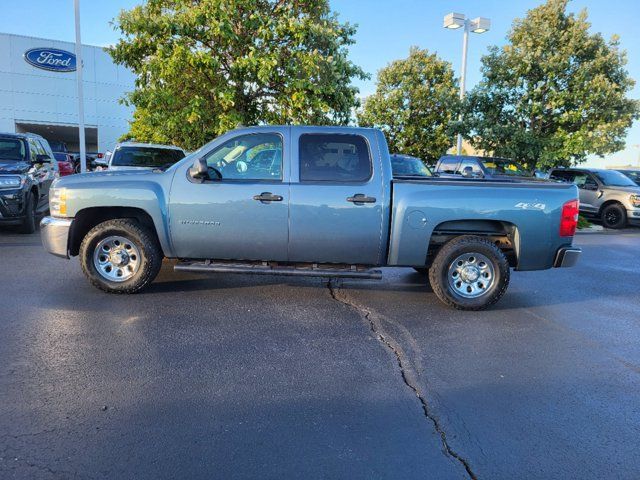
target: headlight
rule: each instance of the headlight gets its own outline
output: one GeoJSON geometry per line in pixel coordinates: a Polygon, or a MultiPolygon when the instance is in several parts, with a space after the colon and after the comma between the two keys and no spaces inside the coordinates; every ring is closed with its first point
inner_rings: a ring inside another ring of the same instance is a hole
{"type": "Polygon", "coordinates": [[[26,178],[18,175],[0,175],[0,189],[9,189],[20,188],[24,183],[25,179],[26,178]]]}
{"type": "Polygon", "coordinates": [[[633,195],[630,195],[630,201],[632,205],[632,206],[637,208],[640,207],[640,195],[635,194],[631,194],[633,195]]]}
{"type": "Polygon", "coordinates": [[[51,188],[49,194],[50,192],[49,206],[51,215],[54,216],[65,217],[67,214],[67,207],[66,203],[67,195],[65,188],[51,188]]]}

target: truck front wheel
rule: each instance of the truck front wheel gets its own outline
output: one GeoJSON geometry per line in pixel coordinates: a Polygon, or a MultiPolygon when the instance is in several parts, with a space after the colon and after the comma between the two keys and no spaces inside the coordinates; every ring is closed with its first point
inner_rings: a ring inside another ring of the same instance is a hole
{"type": "Polygon", "coordinates": [[[607,228],[616,229],[620,229],[625,227],[627,222],[627,216],[625,208],[622,204],[617,203],[613,203],[608,205],[602,210],[601,214],[601,218],[603,226],[607,228]]]}
{"type": "Polygon", "coordinates": [[[435,258],[429,270],[429,279],[434,292],[442,302],[459,310],[482,310],[497,302],[507,290],[510,274],[509,263],[503,252],[493,243],[489,240],[481,237],[467,235],[454,238],[442,246],[435,258]]]}
{"type": "Polygon", "coordinates": [[[88,232],[81,244],[79,254],[83,271],[93,285],[102,290],[111,293],[134,293],[144,288],[155,279],[161,267],[163,257],[161,249],[155,236],[135,220],[125,219],[115,219],[100,223],[88,232]]]}

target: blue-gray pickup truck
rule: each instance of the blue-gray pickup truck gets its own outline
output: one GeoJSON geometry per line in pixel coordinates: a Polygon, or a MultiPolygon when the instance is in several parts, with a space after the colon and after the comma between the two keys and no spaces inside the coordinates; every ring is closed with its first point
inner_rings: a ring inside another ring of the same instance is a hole
{"type": "Polygon", "coordinates": [[[507,290],[511,268],[522,271],[574,266],[581,250],[572,246],[577,221],[578,193],[574,184],[533,183],[405,176],[394,178],[384,134],[374,129],[337,127],[262,126],[235,130],[222,135],[164,171],[102,172],[59,178],[51,188],[50,215],[41,221],[42,240],[47,251],[62,257],[79,256],[82,269],[93,285],[107,292],[134,293],[149,285],[159,272],[164,257],[177,259],[174,269],[182,271],[321,276],[328,277],[381,278],[380,266],[407,266],[427,274],[434,293],[445,303],[458,309],[477,310],[495,303],[507,290]]]}

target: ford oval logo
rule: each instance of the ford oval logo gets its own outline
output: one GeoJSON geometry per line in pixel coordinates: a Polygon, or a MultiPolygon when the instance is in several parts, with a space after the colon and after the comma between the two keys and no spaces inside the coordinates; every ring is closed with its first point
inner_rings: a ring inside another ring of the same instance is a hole
{"type": "Polygon", "coordinates": [[[35,67],[51,71],[62,72],[71,72],[76,70],[76,58],[73,53],[63,50],[52,48],[35,48],[26,51],[24,54],[24,58],[27,62],[35,67]]]}

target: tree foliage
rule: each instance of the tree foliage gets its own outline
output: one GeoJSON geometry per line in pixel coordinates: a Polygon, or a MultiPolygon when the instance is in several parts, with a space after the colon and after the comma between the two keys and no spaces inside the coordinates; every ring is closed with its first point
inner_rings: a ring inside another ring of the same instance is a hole
{"type": "Polygon", "coordinates": [[[639,112],[639,102],[628,98],[634,83],[625,69],[626,53],[620,50],[617,36],[606,42],[600,34],[590,34],[586,10],[576,15],[566,12],[568,0],[549,0],[544,4],[529,11],[524,19],[516,19],[508,36],[508,44],[501,48],[493,46],[482,60],[483,79],[467,97],[464,129],[473,145],[496,155],[519,159],[532,167],[549,167],[583,162],[588,154],[604,155],[624,148],[624,136],[639,112]]]}
{"type": "Polygon", "coordinates": [[[451,65],[425,50],[412,46],[408,58],[394,61],[378,72],[376,92],[365,99],[363,107],[357,115],[359,125],[380,128],[385,134],[391,151],[416,156],[424,160],[435,161],[453,144],[453,135],[450,129],[450,124],[457,114],[458,98],[458,88],[451,65]]]}
{"type": "Polygon", "coordinates": [[[149,0],[142,5],[120,13],[114,25],[122,34],[121,40],[108,50],[115,62],[127,66],[137,75],[135,90],[124,100],[136,108],[128,136],[144,141],[171,142],[192,150],[220,133],[237,126],[264,123],[296,123],[343,124],[348,122],[353,108],[357,106],[357,89],[351,85],[351,78],[366,78],[366,73],[347,59],[347,47],[353,43],[354,26],[339,22],[326,0],[149,0]]]}

